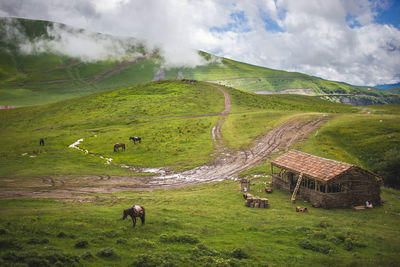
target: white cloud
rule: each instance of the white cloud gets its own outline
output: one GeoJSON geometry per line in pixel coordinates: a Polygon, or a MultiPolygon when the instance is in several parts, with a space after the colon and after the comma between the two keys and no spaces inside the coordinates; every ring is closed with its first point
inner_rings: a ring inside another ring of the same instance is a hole
{"type": "Polygon", "coordinates": [[[170,65],[186,63],[193,65],[202,64],[201,60],[192,49],[200,49],[238,60],[272,68],[303,72],[328,79],[368,85],[398,82],[400,78],[400,32],[398,28],[374,23],[378,8],[388,7],[388,1],[354,0],[210,0],[199,1],[193,0],[99,0],[73,0],[69,1],[59,0],[38,1],[17,0],[4,4],[0,4],[2,14],[58,21],[74,26],[101,32],[146,39],[153,46],[162,44],[165,48],[163,52],[170,65]]]}

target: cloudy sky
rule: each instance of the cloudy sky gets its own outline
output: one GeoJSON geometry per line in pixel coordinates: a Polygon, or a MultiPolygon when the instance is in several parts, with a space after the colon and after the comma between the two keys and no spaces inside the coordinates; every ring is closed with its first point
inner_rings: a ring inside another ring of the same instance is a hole
{"type": "Polygon", "coordinates": [[[116,35],[129,36],[147,40],[153,44],[164,44],[166,57],[194,57],[186,48],[200,49],[217,55],[253,64],[278,69],[301,72],[331,80],[336,80],[358,85],[374,85],[400,82],[400,5],[399,0],[213,0],[22,0],[0,0],[0,16],[12,16],[55,21],[94,31],[116,35]]]}

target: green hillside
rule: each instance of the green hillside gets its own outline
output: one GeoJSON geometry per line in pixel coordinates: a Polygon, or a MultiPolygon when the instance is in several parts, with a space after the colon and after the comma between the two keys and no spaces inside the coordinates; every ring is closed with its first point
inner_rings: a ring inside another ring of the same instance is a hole
{"type": "MultiPolygon", "coordinates": [[[[92,153],[114,158],[114,162],[141,167],[168,167],[186,169],[210,161],[214,143],[211,138],[211,129],[216,123],[218,116],[212,115],[224,109],[224,98],[221,92],[206,83],[200,82],[194,85],[179,81],[169,80],[140,85],[91,95],[53,104],[34,107],[19,108],[0,112],[0,125],[2,130],[0,134],[0,153],[6,158],[0,164],[0,176],[15,176],[51,174],[106,173],[130,173],[126,170],[110,165],[104,165],[104,160],[89,157],[67,147],[79,139],[85,139],[80,145],[92,153]],[[129,153],[113,153],[113,145],[118,142],[127,143],[129,153]],[[143,144],[137,146],[127,140],[131,136],[142,136],[143,144]],[[42,148],[37,145],[40,138],[45,138],[48,145],[42,148]]],[[[278,123],[297,114],[314,112],[347,113],[357,111],[350,106],[328,102],[320,99],[304,96],[269,96],[252,94],[230,88],[226,88],[231,95],[232,106],[231,115],[227,120],[227,126],[222,129],[228,143],[234,148],[250,145],[253,139],[278,123]],[[238,127],[244,119],[256,122],[247,127],[238,127]]]]}
{"type": "MultiPolygon", "coordinates": [[[[58,197],[52,196],[48,199],[18,198],[14,195],[0,199],[0,266],[180,266],[288,266],[395,266],[400,252],[399,233],[399,191],[383,187],[382,196],[387,202],[381,207],[358,211],[347,209],[320,209],[298,199],[296,204],[309,209],[308,213],[297,213],[289,195],[278,190],[267,196],[263,189],[270,180],[268,161],[246,172],[259,175],[252,179],[252,194],[269,199],[271,209],[251,209],[246,207],[237,181],[233,180],[165,190],[123,192],[103,194],[91,192],[68,196],[68,190],[60,183],[49,184],[52,179],[69,181],[77,187],[90,189],[90,176],[101,181],[109,176],[124,176],[128,180],[146,180],[145,174],[130,171],[120,166],[165,167],[181,170],[197,166],[212,160],[214,146],[210,131],[220,117],[216,113],[224,109],[224,95],[205,81],[194,84],[173,80],[165,80],[97,93],[52,104],[0,111],[0,194],[17,190],[59,192],[58,197]],[[143,205],[146,209],[146,224],[132,229],[132,222],[119,220],[123,210],[135,204],[143,205]],[[82,138],[79,146],[98,156],[92,156],[67,146],[82,138]],[[127,142],[126,151],[117,153],[112,151],[114,142],[127,142]],[[128,143],[128,137],[136,135],[144,138],[141,144],[128,143]],[[114,158],[113,164],[107,164],[98,155],[114,158]],[[39,138],[45,138],[45,147],[39,147],[39,138]]],[[[233,151],[247,147],[259,136],[289,119],[326,114],[332,119],[296,147],[315,154],[356,164],[371,170],[370,158],[377,160],[386,158],[386,150],[399,147],[399,105],[386,105],[367,107],[371,112],[309,96],[285,95],[261,95],[221,86],[231,95],[232,108],[221,130],[226,146],[233,151]]]]}
{"type": "MultiPolygon", "coordinates": [[[[113,58],[89,61],[52,52],[40,50],[26,54],[19,47],[28,44],[34,44],[41,40],[58,39],[47,32],[52,30],[60,28],[86,38],[88,33],[83,30],[72,28],[68,26],[51,22],[34,20],[2,18],[0,22],[0,105],[28,106],[52,103],[101,91],[130,86],[151,81],[156,73],[164,64],[157,50],[150,50],[133,38],[123,39],[116,37],[99,34],[94,34],[94,38],[101,38],[122,44],[126,47],[125,54],[118,59],[113,58]],[[142,55],[132,57],[138,53],[142,55]]],[[[191,68],[183,67],[165,68],[165,79],[176,79],[180,71],[184,78],[205,81],[209,81],[249,91],[266,91],[277,92],[289,89],[306,89],[318,95],[336,95],[335,97],[325,96],[331,100],[344,102],[342,95],[355,95],[349,101],[361,104],[394,103],[399,100],[397,96],[388,95],[381,93],[372,94],[363,88],[337,82],[328,81],[303,74],[269,69],[213,56],[203,52],[199,52],[204,59],[204,65],[191,68]]]]}

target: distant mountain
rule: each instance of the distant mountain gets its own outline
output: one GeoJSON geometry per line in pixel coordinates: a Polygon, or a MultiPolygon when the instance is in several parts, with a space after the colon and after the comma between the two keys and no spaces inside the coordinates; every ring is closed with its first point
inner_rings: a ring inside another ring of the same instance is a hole
{"type": "Polygon", "coordinates": [[[381,89],[388,89],[398,87],[400,87],[400,83],[397,83],[393,84],[387,84],[373,86],[376,88],[381,89]]]}
{"type": "Polygon", "coordinates": [[[149,48],[144,42],[134,38],[120,37],[91,32],[54,22],[13,18],[0,18],[0,105],[29,106],[50,103],[107,90],[145,83],[153,80],[168,79],[193,79],[212,82],[240,89],[264,94],[279,93],[291,93],[315,95],[332,101],[353,104],[400,103],[399,97],[339,82],[325,80],[300,73],[269,69],[215,56],[201,51],[193,53],[197,60],[197,64],[169,64],[170,59],[164,58],[163,48],[149,48]]]}

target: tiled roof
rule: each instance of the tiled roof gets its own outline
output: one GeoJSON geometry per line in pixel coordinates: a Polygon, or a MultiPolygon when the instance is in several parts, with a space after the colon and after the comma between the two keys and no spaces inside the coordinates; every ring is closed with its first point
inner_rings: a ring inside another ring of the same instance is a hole
{"type": "Polygon", "coordinates": [[[318,179],[322,180],[327,181],[335,177],[354,166],[350,164],[329,159],[319,157],[295,150],[291,150],[283,154],[272,160],[271,163],[276,166],[294,171],[318,179]]]}

